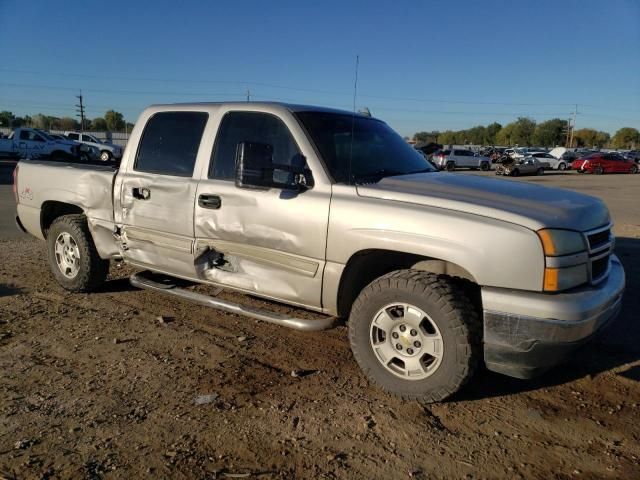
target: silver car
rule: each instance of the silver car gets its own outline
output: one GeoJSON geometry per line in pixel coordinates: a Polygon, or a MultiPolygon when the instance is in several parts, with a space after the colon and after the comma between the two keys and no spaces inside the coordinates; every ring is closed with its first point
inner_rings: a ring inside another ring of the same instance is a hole
{"type": "Polygon", "coordinates": [[[491,160],[487,157],[482,156],[470,150],[462,149],[453,149],[451,150],[443,150],[434,154],[434,162],[439,169],[442,170],[452,171],[458,168],[464,168],[479,169],[485,171],[490,170],[491,160]]]}

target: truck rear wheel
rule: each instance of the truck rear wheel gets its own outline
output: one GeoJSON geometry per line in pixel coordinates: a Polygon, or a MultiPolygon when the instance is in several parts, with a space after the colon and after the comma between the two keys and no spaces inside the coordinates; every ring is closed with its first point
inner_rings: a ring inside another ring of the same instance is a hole
{"type": "Polygon", "coordinates": [[[349,319],[349,336],[352,350],[357,362],[369,378],[388,392],[405,399],[428,403],[440,401],[455,393],[467,382],[474,372],[481,356],[481,326],[476,309],[464,288],[448,278],[431,273],[412,270],[399,270],[381,277],[364,288],[354,303],[349,319]]]}
{"type": "Polygon", "coordinates": [[[85,215],[62,215],[52,223],[47,235],[47,248],[50,267],[57,282],[65,289],[74,292],[87,292],[95,290],[105,281],[109,268],[109,261],[101,259],[98,254],[89,231],[85,215]]]}

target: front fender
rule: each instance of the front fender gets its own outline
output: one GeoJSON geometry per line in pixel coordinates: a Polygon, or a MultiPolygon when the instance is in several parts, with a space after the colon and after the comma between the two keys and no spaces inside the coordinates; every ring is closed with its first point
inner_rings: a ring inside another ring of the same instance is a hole
{"type": "Polygon", "coordinates": [[[327,261],[345,266],[351,256],[362,250],[379,249],[403,252],[454,263],[468,272],[479,285],[537,291],[541,290],[544,271],[544,256],[541,244],[535,232],[525,227],[492,218],[451,210],[388,200],[358,197],[354,195],[337,195],[333,193],[327,243],[327,261]]]}

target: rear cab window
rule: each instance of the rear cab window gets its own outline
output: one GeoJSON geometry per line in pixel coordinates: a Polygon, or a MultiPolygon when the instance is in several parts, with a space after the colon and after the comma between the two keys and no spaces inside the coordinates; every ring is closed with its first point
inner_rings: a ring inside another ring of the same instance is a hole
{"type": "Polygon", "coordinates": [[[197,155],[202,137],[208,118],[208,112],[161,112],[153,115],[147,122],[140,141],[134,164],[134,171],[174,176],[192,177],[197,155]]]}

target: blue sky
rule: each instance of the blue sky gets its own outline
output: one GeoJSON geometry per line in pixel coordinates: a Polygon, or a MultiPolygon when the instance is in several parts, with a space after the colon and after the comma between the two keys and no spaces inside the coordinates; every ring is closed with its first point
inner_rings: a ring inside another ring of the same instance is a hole
{"type": "Polygon", "coordinates": [[[242,1],[50,1],[0,0],[0,110],[10,110],[17,114],[73,115],[76,91],[83,89],[89,118],[102,115],[109,107],[122,112],[132,122],[147,104],[164,102],[242,100],[248,88],[254,100],[278,100],[352,108],[355,56],[360,55],[357,107],[365,106],[405,136],[421,130],[460,129],[496,121],[505,124],[519,116],[529,116],[539,121],[555,117],[567,118],[578,103],[577,128],[590,126],[613,133],[622,126],[640,127],[640,0],[472,1],[242,1]]]}

